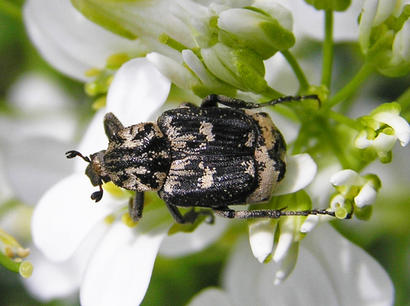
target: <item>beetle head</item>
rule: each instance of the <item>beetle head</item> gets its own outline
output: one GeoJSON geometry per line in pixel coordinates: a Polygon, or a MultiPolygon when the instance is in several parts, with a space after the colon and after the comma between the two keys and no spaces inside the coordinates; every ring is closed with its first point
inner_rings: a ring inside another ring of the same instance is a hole
{"type": "Polygon", "coordinates": [[[103,195],[102,183],[110,181],[109,177],[104,173],[103,160],[105,150],[100,151],[90,155],[90,157],[84,156],[79,152],[74,150],[66,152],[66,158],[73,158],[77,156],[82,158],[84,160],[89,163],[86,169],[85,173],[89,178],[93,186],[99,186],[99,190],[91,194],[91,199],[95,200],[96,202],[100,201],[103,195]]]}

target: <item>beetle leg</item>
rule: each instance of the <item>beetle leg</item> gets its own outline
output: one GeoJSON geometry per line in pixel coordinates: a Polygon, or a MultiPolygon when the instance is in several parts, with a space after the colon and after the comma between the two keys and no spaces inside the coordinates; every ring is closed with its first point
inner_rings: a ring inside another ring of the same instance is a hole
{"type": "Polygon", "coordinates": [[[320,101],[318,95],[296,96],[286,96],[271,100],[266,102],[258,103],[244,101],[240,99],[233,98],[221,95],[211,94],[204,98],[201,104],[202,108],[212,107],[216,107],[218,103],[219,103],[232,108],[237,108],[250,109],[259,108],[267,106],[271,106],[285,102],[306,100],[311,99],[317,100],[320,106],[320,101]]]}
{"type": "Polygon", "coordinates": [[[129,214],[133,221],[136,222],[142,217],[143,210],[144,204],[144,192],[136,192],[136,194],[134,198],[129,200],[129,214]]]}
{"type": "MultiPolygon", "coordinates": [[[[283,216],[298,216],[321,215],[327,215],[335,217],[335,212],[331,211],[328,211],[324,209],[316,209],[300,211],[287,211],[283,209],[277,210],[243,210],[221,209],[214,209],[214,212],[219,216],[227,218],[249,219],[260,218],[268,218],[277,219],[283,216]]],[[[352,217],[351,214],[345,217],[345,219],[349,219],[352,217]]]]}
{"type": "Polygon", "coordinates": [[[210,217],[206,222],[212,224],[214,221],[214,217],[211,211],[204,209],[199,210],[197,211],[193,208],[184,215],[182,215],[178,208],[176,206],[168,204],[165,202],[171,214],[177,223],[185,224],[188,223],[194,223],[199,216],[202,215],[206,215],[210,217]]]}

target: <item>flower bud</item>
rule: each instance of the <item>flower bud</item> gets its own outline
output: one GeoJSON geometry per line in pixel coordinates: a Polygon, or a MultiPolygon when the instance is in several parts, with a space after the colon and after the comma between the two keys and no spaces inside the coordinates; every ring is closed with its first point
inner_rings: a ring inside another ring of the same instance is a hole
{"type": "Polygon", "coordinates": [[[279,4],[273,3],[265,10],[256,7],[238,8],[229,9],[222,12],[219,16],[218,22],[219,34],[219,40],[228,45],[234,47],[250,48],[265,60],[275,54],[279,50],[284,50],[288,49],[294,45],[295,39],[291,31],[292,19],[290,12],[279,4]]]}

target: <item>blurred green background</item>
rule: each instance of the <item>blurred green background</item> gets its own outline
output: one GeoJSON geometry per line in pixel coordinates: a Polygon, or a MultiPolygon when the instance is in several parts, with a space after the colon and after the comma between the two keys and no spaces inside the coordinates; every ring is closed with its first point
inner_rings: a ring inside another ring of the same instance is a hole
{"type": "MultiPolygon", "coordinates": [[[[396,188],[383,189],[374,207],[374,213],[370,222],[351,223],[347,222],[334,224],[338,230],[373,256],[387,271],[393,281],[396,291],[396,305],[410,305],[410,225],[410,173],[407,176],[400,178],[396,188]]],[[[244,225],[237,224],[218,241],[218,242],[206,250],[196,254],[177,259],[157,258],[151,283],[143,305],[183,305],[196,293],[205,287],[218,285],[224,264],[229,254],[229,250],[235,239],[232,233],[245,230],[244,225]]],[[[49,66],[40,56],[28,39],[22,20],[21,12],[22,0],[6,1],[0,0],[0,112],[7,113],[11,108],[6,99],[7,90],[19,76],[28,71],[39,71],[57,80],[77,102],[78,113],[86,119],[91,113],[91,100],[84,94],[83,85],[65,77],[49,66]]],[[[0,306],[19,305],[78,305],[78,296],[71,297],[64,301],[56,300],[45,304],[34,299],[25,290],[20,281],[20,276],[6,270],[0,266],[0,306]]],[[[392,101],[407,89],[410,82],[410,78],[389,79],[376,75],[365,84],[379,100],[392,101]]],[[[344,84],[343,76],[349,76],[359,67],[360,57],[355,46],[347,44],[336,45],[336,54],[335,71],[339,71],[339,76],[335,80],[335,84],[344,84]]],[[[408,164],[409,159],[409,149],[398,148],[403,163],[408,164]]],[[[319,43],[312,43],[314,51],[320,52],[319,43]]],[[[0,221],[3,216],[0,208],[0,221]]],[[[24,242],[29,243],[29,237],[24,242]]]]}

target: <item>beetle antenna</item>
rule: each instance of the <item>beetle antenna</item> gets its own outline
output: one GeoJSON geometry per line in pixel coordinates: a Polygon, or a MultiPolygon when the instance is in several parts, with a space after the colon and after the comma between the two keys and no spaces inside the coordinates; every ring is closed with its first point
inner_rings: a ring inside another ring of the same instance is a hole
{"type": "Polygon", "coordinates": [[[78,156],[80,157],[85,161],[89,163],[91,162],[89,158],[90,157],[84,156],[79,152],[74,150],[71,150],[65,153],[65,154],[68,159],[74,158],[74,157],[78,156]]]}
{"type": "Polygon", "coordinates": [[[99,191],[93,192],[91,195],[91,199],[95,201],[95,202],[99,202],[102,199],[103,195],[103,190],[101,182],[99,185],[99,191]]]}

